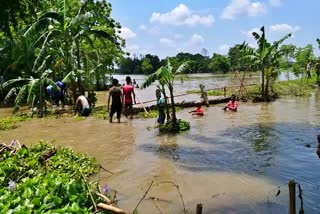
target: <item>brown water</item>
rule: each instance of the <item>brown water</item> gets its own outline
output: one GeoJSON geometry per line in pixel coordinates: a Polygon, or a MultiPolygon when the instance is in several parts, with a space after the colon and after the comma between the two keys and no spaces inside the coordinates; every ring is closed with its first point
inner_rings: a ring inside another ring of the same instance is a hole
{"type": "MultiPolygon", "coordinates": [[[[304,203],[306,213],[319,213],[320,167],[320,161],[316,155],[316,135],[319,131],[319,93],[309,98],[284,98],[269,104],[263,104],[241,103],[238,112],[222,112],[222,105],[211,106],[205,109],[205,116],[200,118],[194,117],[188,114],[189,108],[178,113],[178,117],[191,122],[191,130],[178,135],[159,135],[158,131],[154,129],[155,119],[144,119],[124,120],[119,124],[110,124],[105,120],[90,118],[80,121],[73,118],[44,119],[34,120],[22,123],[20,128],[0,133],[1,141],[8,142],[13,139],[18,139],[22,143],[29,145],[37,143],[40,139],[51,141],[58,145],[70,146],[77,151],[89,154],[95,157],[102,166],[114,172],[114,176],[102,171],[99,179],[114,189],[118,190],[119,206],[125,209],[132,211],[148,187],[151,182],[172,181],[179,185],[189,213],[194,213],[196,204],[200,202],[204,204],[204,213],[287,213],[288,195],[287,184],[290,179],[294,179],[301,184],[304,191],[304,203]],[[275,198],[277,186],[281,187],[281,194],[275,198]],[[310,143],[311,148],[304,147],[310,143]]],[[[139,207],[140,213],[159,213],[152,201],[147,198],[151,196],[168,200],[156,202],[164,213],[184,213],[177,191],[171,186],[166,183],[153,187],[146,199],[139,207]]]]}

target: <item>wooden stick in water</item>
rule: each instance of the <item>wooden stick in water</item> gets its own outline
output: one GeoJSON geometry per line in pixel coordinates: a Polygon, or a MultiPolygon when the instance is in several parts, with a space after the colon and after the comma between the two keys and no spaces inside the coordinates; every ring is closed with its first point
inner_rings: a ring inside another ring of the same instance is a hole
{"type": "Polygon", "coordinates": [[[143,104],[139,98],[139,97],[136,93],[136,98],[137,98],[140,104],[143,108],[146,113],[148,114],[148,112],[143,104]]]}

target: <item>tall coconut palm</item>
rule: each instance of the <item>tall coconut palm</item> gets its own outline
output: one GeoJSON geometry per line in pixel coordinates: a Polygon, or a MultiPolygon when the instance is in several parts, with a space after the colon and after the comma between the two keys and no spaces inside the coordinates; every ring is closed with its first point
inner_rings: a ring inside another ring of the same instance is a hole
{"type": "MultiPolygon", "coordinates": [[[[261,72],[261,98],[265,101],[267,101],[269,97],[269,86],[270,78],[274,77],[276,69],[278,68],[281,57],[285,54],[284,50],[281,50],[279,47],[285,40],[291,36],[290,33],[285,36],[279,40],[272,43],[272,44],[267,41],[264,27],[260,28],[261,35],[254,31],[252,34],[256,40],[259,48],[255,50],[247,48],[247,55],[242,58],[251,61],[261,72]]],[[[246,48],[245,46],[242,47],[246,48]]]]}
{"type": "MultiPolygon", "coordinates": [[[[143,83],[142,82],[142,87],[145,88],[149,86],[154,82],[158,80],[162,86],[166,86],[168,88],[170,95],[171,104],[172,116],[172,121],[175,123],[177,120],[176,113],[176,109],[174,99],[173,91],[174,87],[174,81],[177,75],[181,74],[186,69],[187,65],[186,63],[181,64],[176,70],[172,67],[169,58],[167,61],[167,65],[161,67],[153,74],[149,75],[143,83]]],[[[164,88],[165,87],[161,88],[164,89],[164,88]]]]}

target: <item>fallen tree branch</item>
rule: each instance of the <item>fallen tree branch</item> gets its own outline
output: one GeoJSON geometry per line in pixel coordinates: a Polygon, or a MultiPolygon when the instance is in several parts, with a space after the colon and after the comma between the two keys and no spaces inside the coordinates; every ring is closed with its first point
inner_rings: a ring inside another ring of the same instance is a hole
{"type": "Polygon", "coordinates": [[[179,185],[178,185],[171,181],[165,181],[157,183],[157,185],[160,184],[170,184],[174,186],[177,190],[179,194],[183,207],[184,211],[185,214],[187,214],[187,211],[185,205],[184,200],[179,188],[179,185]]]}
{"type": "Polygon", "coordinates": [[[88,192],[92,201],[95,208],[95,211],[97,211],[97,206],[94,200],[89,187],[86,181],[85,177],[81,171],[80,172],[82,177],[85,183],[88,190],[88,192]]]}
{"type": "Polygon", "coordinates": [[[146,192],[145,192],[143,196],[140,200],[139,202],[136,206],[133,212],[134,213],[137,209],[138,207],[144,199],[150,190],[153,184],[153,181],[152,181],[146,192]]]}
{"type": "Polygon", "coordinates": [[[113,206],[102,203],[98,203],[100,204],[97,204],[97,208],[98,207],[102,209],[110,211],[117,214],[129,214],[129,212],[113,206]]]}
{"type": "Polygon", "coordinates": [[[155,201],[156,200],[152,200],[153,203],[159,212],[160,214],[164,214],[163,213],[160,208],[155,201]]]}
{"type": "Polygon", "coordinates": [[[102,166],[100,165],[102,164],[99,164],[99,168],[102,169],[107,172],[111,174],[115,174],[114,173],[106,169],[102,166]]]}
{"type": "Polygon", "coordinates": [[[98,196],[106,202],[106,204],[110,205],[111,203],[112,205],[112,202],[109,198],[104,195],[97,192],[96,193],[97,197],[98,196]]]}

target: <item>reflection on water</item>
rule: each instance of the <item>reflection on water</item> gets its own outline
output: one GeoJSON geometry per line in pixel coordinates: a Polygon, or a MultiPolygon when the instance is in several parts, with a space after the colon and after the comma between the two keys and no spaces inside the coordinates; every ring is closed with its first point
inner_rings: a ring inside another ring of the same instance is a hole
{"type": "MultiPolygon", "coordinates": [[[[9,142],[13,138],[19,139],[23,143],[29,145],[41,139],[52,141],[56,144],[72,146],[75,150],[95,156],[102,166],[117,173],[111,176],[105,172],[101,172],[101,183],[107,183],[114,189],[119,191],[119,206],[132,211],[151,182],[172,181],[179,185],[189,211],[193,213],[196,204],[200,202],[204,204],[204,213],[286,213],[288,201],[287,181],[294,179],[300,183],[304,191],[305,213],[317,213],[320,208],[319,199],[320,184],[319,180],[320,162],[315,152],[317,143],[316,136],[319,132],[320,108],[319,93],[309,98],[284,98],[272,103],[264,104],[240,103],[239,112],[222,112],[222,105],[204,108],[205,113],[204,117],[192,117],[188,112],[188,108],[178,113],[178,117],[191,122],[191,130],[178,135],[160,135],[156,129],[147,130],[146,126],[154,126],[154,119],[123,120],[121,124],[110,124],[106,121],[93,118],[88,118],[82,121],[78,121],[73,118],[66,118],[35,120],[22,123],[20,128],[0,133],[1,141],[9,142]],[[277,186],[281,186],[281,194],[276,198],[273,191],[277,186]],[[310,144],[312,148],[307,148],[305,144],[310,144]]],[[[151,190],[149,195],[163,199],[159,204],[164,213],[183,213],[180,199],[175,189],[168,185],[158,185],[151,190]]],[[[147,199],[140,206],[141,213],[158,213],[151,201],[147,199]]]]}

